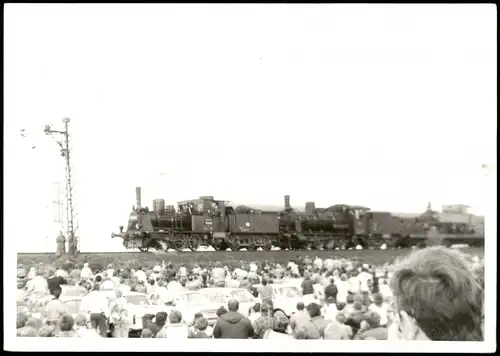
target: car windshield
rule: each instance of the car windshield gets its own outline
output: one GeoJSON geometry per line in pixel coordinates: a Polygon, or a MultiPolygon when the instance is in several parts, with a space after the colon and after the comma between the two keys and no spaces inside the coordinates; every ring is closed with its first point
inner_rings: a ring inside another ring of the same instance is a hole
{"type": "Polygon", "coordinates": [[[150,305],[150,303],[146,295],[127,295],[129,296],[125,296],[125,298],[129,304],[138,305],[150,305]]]}
{"type": "Polygon", "coordinates": [[[280,295],[284,297],[292,298],[301,297],[301,293],[298,288],[291,286],[287,287],[283,287],[279,288],[280,295]]]}
{"type": "Polygon", "coordinates": [[[65,304],[68,308],[69,315],[70,314],[77,314],[80,312],[80,308],[81,300],[73,300],[65,302],[65,304]]]}
{"type": "Polygon", "coordinates": [[[244,290],[240,290],[238,291],[234,291],[231,293],[234,299],[241,303],[248,302],[253,302],[255,301],[253,297],[248,291],[244,290]]]}
{"type": "Polygon", "coordinates": [[[187,293],[189,294],[185,294],[180,297],[186,304],[191,305],[202,305],[210,303],[210,300],[205,296],[200,293],[187,293]]]}
{"type": "Polygon", "coordinates": [[[76,297],[75,296],[81,297],[85,296],[87,293],[87,292],[85,288],[64,288],[62,291],[61,297],[62,296],[76,297]]]}

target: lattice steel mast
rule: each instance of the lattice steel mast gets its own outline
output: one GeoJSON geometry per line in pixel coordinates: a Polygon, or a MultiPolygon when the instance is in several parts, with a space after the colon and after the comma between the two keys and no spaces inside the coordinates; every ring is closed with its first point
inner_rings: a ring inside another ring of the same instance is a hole
{"type": "Polygon", "coordinates": [[[70,140],[70,136],[68,127],[70,119],[65,117],[62,121],[64,125],[64,131],[57,130],[53,130],[50,125],[46,125],[44,130],[45,134],[49,135],[55,138],[56,141],[61,148],[61,155],[65,160],[66,184],[66,240],[68,243],[68,254],[73,256],[79,253],[78,237],[76,233],[77,227],[75,224],[75,217],[73,195],[72,172],[70,157],[71,157],[70,140]],[[61,140],[57,140],[53,135],[58,134],[61,140]]]}

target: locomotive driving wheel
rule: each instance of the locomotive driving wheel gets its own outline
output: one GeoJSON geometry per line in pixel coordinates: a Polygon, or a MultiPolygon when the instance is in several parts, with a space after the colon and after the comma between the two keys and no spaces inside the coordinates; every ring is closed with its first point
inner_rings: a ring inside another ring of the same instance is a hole
{"type": "Polygon", "coordinates": [[[325,242],[320,240],[321,241],[317,241],[315,245],[316,249],[321,250],[323,250],[325,245],[325,242]]]}
{"type": "Polygon", "coordinates": [[[196,235],[191,235],[193,236],[188,237],[188,247],[191,251],[195,251],[199,248],[201,244],[201,240],[200,236],[196,235]]]}
{"type": "Polygon", "coordinates": [[[270,251],[272,248],[272,244],[268,237],[264,237],[264,239],[262,247],[263,251],[270,251]]]}
{"type": "Polygon", "coordinates": [[[329,239],[325,244],[325,249],[330,250],[334,250],[335,248],[335,240],[333,239],[329,239]]]}
{"type": "Polygon", "coordinates": [[[238,251],[240,249],[240,245],[239,240],[235,237],[231,239],[229,243],[229,248],[233,251],[238,251]]]}
{"type": "Polygon", "coordinates": [[[186,244],[186,241],[184,235],[175,235],[173,241],[171,241],[172,247],[177,251],[181,251],[185,248],[186,244]]]}

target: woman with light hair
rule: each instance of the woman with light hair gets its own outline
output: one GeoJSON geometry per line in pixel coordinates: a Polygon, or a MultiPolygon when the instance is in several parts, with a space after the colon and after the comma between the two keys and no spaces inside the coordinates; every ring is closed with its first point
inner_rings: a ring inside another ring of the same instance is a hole
{"type": "Polygon", "coordinates": [[[74,321],[74,329],[77,335],[77,337],[85,337],[98,338],[101,336],[97,333],[97,329],[91,329],[87,326],[89,326],[89,322],[85,314],[79,314],[75,316],[74,321]]]}
{"type": "Polygon", "coordinates": [[[182,322],[182,316],[181,312],[177,310],[173,310],[169,315],[169,324],[165,324],[159,332],[157,333],[156,338],[168,338],[177,340],[182,339],[187,339],[191,335],[191,331],[190,331],[188,326],[182,322]]]}
{"type": "Polygon", "coordinates": [[[128,314],[128,307],[126,298],[123,297],[123,291],[119,288],[115,288],[115,298],[110,307],[110,321],[114,326],[114,331],[113,336],[116,338],[128,338],[129,333],[128,314]]]}
{"type": "Polygon", "coordinates": [[[483,341],[483,334],[481,326],[484,297],[484,291],[464,254],[456,250],[438,246],[415,251],[395,266],[390,285],[394,295],[395,321],[389,328],[389,339],[448,341],[483,341]]]}

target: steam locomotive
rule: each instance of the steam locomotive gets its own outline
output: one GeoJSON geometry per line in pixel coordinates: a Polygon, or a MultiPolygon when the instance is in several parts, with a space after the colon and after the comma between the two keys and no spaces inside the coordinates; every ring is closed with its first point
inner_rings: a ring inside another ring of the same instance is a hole
{"type": "MultiPolygon", "coordinates": [[[[130,215],[126,231],[120,225],[120,233],[111,236],[123,238],[123,244],[127,249],[136,248],[144,252],[150,249],[165,250],[172,249],[179,251],[187,249],[195,251],[202,246],[210,246],[217,250],[236,250],[245,249],[253,252],[258,249],[269,250],[273,247],[284,249],[325,249],[350,248],[359,245],[363,247],[379,247],[383,244],[393,247],[407,247],[417,244],[423,245],[436,234],[441,238],[441,229],[436,233],[436,225],[440,228],[446,225],[434,215],[423,215],[410,221],[382,213],[373,212],[367,207],[339,204],[325,209],[316,207],[313,202],[306,203],[304,212],[295,211],[290,204],[290,197],[286,194],[284,208],[280,211],[267,211],[243,206],[234,208],[226,201],[216,200],[211,196],[203,196],[197,199],[178,202],[176,210],[173,206],[165,206],[165,199],[154,199],[153,210],[141,206],[141,187],[136,187],[136,205],[130,215]]],[[[461,230],[452,232],[443,238],[445,242],[464,243],[464,239],[475,244],[482,241],[481,237],[467,227],[461,230]]]]}

